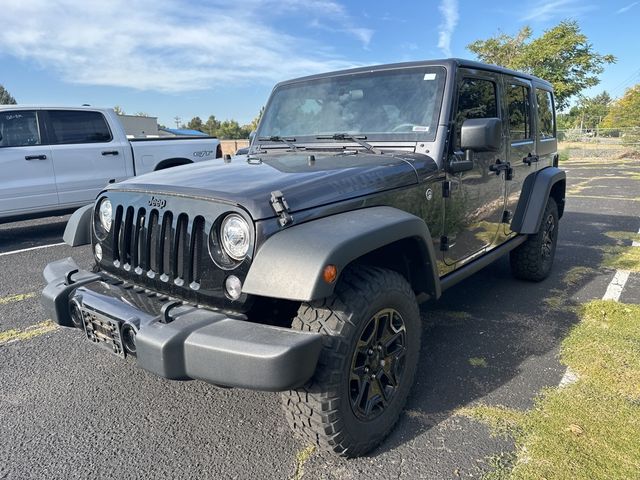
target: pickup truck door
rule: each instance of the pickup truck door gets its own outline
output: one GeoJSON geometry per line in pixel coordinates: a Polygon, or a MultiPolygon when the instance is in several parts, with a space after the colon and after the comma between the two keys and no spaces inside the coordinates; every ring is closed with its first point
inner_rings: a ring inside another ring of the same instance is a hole
{"type": "Polygon", "coordinates": [[[40,119],[36,110],[9,110],[0,113],[0,216],[16,214],[55,207],[58,203],[53,165],[49,146],[44,144],[40,119]]]}
{"type": "Polygon", "coordinates": [[[124,144],[116,140],[103,114],[97,111],[83,110],[46,110],[47,120],[46,124],[50,140],[60,206],[75,204],[88,203],[94,200],[96,196],[109,182],[122,180],[127,177],[124,144]]]}
{"type": "MultiPolygon", "coordinates": [[[[440,247],[443,253],[443,261],[448,266],[457,266],[488,250],[499,242],[498,235],[502,230],[501,225],[504,208],[505,184],[505,172],[502,168],[505,161],[506,149],[503,141],[499,152],[473,152],[473,169],[459,173],[446,175],[450,194],[445,198],[444,233],[440,247]],[[501,165],[499,170],[495,171],[496,165],[501,165]]],[[[502,104],[499,100],[501,93],[501,82],[498,74],[477,70],[459,69],[459,79],[453,114],[454,127],[451,156],[461,156],[460,135],[462,124],[465,120],[473,118],[501,118],[505,129],[502,104]]]]}

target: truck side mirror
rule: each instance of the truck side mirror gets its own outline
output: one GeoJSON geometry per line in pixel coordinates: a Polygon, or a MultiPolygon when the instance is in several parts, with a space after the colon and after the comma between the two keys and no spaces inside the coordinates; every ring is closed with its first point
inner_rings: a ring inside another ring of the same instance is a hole
{"type": "Polygon", "coordinates": [[[500,118],[479,118],[465,120],[462,125],[460,142],[462,151],[485,152],[496,152],[500,150],[502,133],[502,124],[500,118]]]}

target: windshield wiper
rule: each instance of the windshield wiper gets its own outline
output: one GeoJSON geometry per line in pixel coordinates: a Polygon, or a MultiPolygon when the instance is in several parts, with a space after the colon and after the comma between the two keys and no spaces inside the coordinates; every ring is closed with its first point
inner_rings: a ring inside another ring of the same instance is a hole
{"type": "Polygon", "coordinates": [[[336,133],[331,135],[325,135],[315,137],[320,140],[324,139],[339,140],[345,141],[349,140],[359,144],[366,149],[366,150],[376,154],[383,154],[380,150],[374,147],[370,144],[364,141],[368,137],[361,135],[363,136],[357,136],[346,133],[336,133]]]}
{"type": "Polygon", "coordinates": [[[296,140],[295,138],[286,138],[278,136],[267,136],[263,137],[259,137],[257,141],[262,141],[279,142],[287,144],[293,151],[297,150],[304,149],[304,147],[299,147],[294,144],[296,140]]]}

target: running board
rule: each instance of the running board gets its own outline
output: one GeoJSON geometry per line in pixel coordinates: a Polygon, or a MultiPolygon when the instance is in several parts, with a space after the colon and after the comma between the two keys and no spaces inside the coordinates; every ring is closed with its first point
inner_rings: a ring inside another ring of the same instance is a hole
{"type": "Polygon", "coordinates": [[[477,272],[486,266],[517,247],[523,243],[527,239],[528,235],[519,235],[475,260],[455,271],[441,278],[441,290],[444,291],[477,272]]]}

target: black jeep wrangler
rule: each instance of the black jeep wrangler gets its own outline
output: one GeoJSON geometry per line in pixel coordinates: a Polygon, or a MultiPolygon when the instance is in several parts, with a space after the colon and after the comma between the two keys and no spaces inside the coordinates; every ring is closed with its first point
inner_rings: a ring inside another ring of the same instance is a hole
{"type": "Polygon", "coordinates": [[[217,385],[283,392],[282,402],[291,427],[312,442],[344,456],[358,456],[372,449],[388,434],[399,417],[411,387],[419,356],[421,328],[419,302],[440,297],[441,292],[508,252],[515,277],[539,282],[550,274],[565,200],[565,174],[558,165],[553,93],[550,83],[528,75],[469,61],[452,59],[378,66],[312,76],[280,83],[274,88],[248,154],[153,173],[108,186],[92,204],[73,214],[64,236],[71,246],[91,243],[96,261],[94,271],[82,271],[70,257],[50,264],[43,271],[48,284],[43,293],[44,304],[61,326],[80,328],[89,340],[121,357],[134,356],[139,366],[170,380],[200,379],[217,385]]]}

